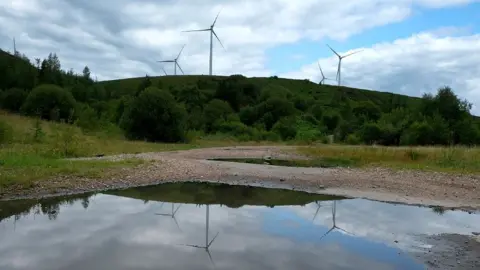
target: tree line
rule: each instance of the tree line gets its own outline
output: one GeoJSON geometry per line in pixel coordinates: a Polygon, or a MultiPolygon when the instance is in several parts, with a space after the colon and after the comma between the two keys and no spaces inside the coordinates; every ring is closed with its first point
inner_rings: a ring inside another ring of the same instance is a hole
{"type": "Polygon", "coordinates": [[[333,137],[334,141],[350,144],[409,145],[475,145],[480,143],[480,127],[478,118],[470,114],[471,105],[467,100],[462,100],[447,86],[440,88],[435,95],[426,94],[420,99],[391,94],[340,87],[332,87],[306,82],[300,86],[294,86],[292,81],[273,77],[265,79],[260,85],[256,79],[237,75],[226,77],[211,77],[205,76],[187,80],[187,76],[170,76],[170,84],[162,77],[150,77],[122,80],[114,84],[107,82],[96,82],[91,78],[89,68],[85,67],[81,74],[63,70],[59,59],[53,52],[42,60],[31,61],[24,55],[17,53],[14,57],[0,50],[0,107],[11,112],[33,116],[52,121],[65,121],[79,126],[86,131],[119,127],[127,138],[159,142],[185,142],[196,136],[219,134],[235,137],[240,140],[295,140],[309,142],[319,141],[328,142],[333,137]]]}

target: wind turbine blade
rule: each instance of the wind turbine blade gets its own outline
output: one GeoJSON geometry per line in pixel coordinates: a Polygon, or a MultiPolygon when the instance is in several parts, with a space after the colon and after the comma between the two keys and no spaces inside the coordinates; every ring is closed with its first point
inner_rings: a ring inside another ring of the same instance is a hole
{"type": "Polygon", "coordinates": [[[161,61],[156,61],[158,62],[169,63],[174,62],[174,60],[165,60],[161,61]]]}
{"type": "MultiPolygon", "coordinates": [[[[178,211],[181,206],[180,204],[173,213],[173,215],[175,215],[177,211],[178,211]]],[[[178,63],[177,64],[178,66],[178,63]]],[[[183,71],[182,70],[182,72],[183,72],[183,71]]]]}
{"type": "Polygon", "coordinates": [[[181,31],[182,32],[196,32],[205,31],[209,31],[212,29],[201,29],[197,30],[193,30],[181,31]]]}
{"type": "Polygon", "coordinates": [[[319,63],[318,61],[318,66],[322,76],[322,78],[325,78],[323,71],[321,68],[320,64],[319,63]]]}
{"type": "Polygon", "coordinates": [[[220,13],[222,10],[221,8],[217,15],[212,25],[212,29],[214,27],[218,18],[220,13]]]}
{"type": "Polygon", "coordinates": [[[183,244],[186,246],[197,248],[205,248],[197,245],[183,244]]]}
{"type": "MultiPolygon", "coordinates": [[[[163,67],[162,69],[165,75],[168,75],[163,67]]],[[[163,204],[162,203],[162,205],[163,205],[163,204]]]]}
{"type": "Polygon", "coordinates": [[[320,207],[319,205],[316,211],[312,220],[312,222],[313,222],[318,214],[320,207]]]}
{"type": "Polygon", "coordinates": [[[353,52],[344,56],[341,57],[344,58],[345,58],[352,55],[360,52],[364,50],[358,50],[360,51],[353,52]]]}
{"type": "Polygon", "coordinates": [[[175,217],[176,216],[172,216],[175,223],[177,227],[180,231],[182,231],[175,217]]]}
{"type": "MultiPolygon", "coordinates": [[[[177,61],[176,64],[178,68],[179,68],[182,73],[183,75],[184,73],[184,72],[178,63],[177,61]]],[[[177,209],[178,211],[178,208],[177,209]]]]}
{"type": "Polygon", "coordinates": [[[219,38],[214,30],[212,30],[213,33],[217,39],[224,50],[226,50],[219,38]]]}
{"type": "Polygon", "coordinates": [[[176,59],[180,59],[179,58],[183,50],[186,45],[184,44],[178,55],[176,59]]]}
{"type": "Polygon", "coordinates": [[[206,251],[214,268],[216,268],[215,265],[214,261],[213,260],[209,250],[207,248],[206,251]]]}
{"type": "Polygon", "coordinates": [[[208,244],[207,249],[209,247],[216,238],[218,236],[219,232],[217,232],[217,233],[214,237],[208,244]]]}
{"type": "Polygon", "coordinates": [[[335,228],[333,226],[332,228],[328,230],[325,234],[321,236],[319,240],[321,240],[323,238],[335,228]]]}
{"type": "Polygon", "coordinates": [[[337,227],[336,228],[344,232],[349,235],[354,235],[354,234],[347,231],[341,228],[337,227]]]}
{"type": "Polygon", "coordinates": [[[341,57],[336,51],[327,44],[327,45],[332,51],[333,52],[339,57],[341,57]]]}
{"type": "Polygon", "coordinates": [[[155,215],[166,216],[173,216],[170,214],[165,214],[159,213],[155,213],[155,215]]]}

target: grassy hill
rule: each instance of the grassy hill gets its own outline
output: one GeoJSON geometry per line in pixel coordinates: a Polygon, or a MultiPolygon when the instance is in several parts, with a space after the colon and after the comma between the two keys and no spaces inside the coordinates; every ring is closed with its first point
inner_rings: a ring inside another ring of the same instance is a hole
{"type": "MultiPolygon", "coordinates": [[[[285,88],[289,90],[295,95],[309,96],[325,105],[335,107],[339,106],[338,102],[349,100],[357,102],[366,101],[371,101],[385,110],[391,108],[392,104],[413,105],[419,102],[420,98],[385,92],[331,85],[320,85],[307,80],[290,79],[273,77],[248,77],[247,81],[261,88],[271,84],[277,85],[285,88]]],[[[214,89],[220,81],[229,77],[225,76],[215,76],[211,77],[206,75],[179,75],[175,76],[168,76],[150,77],[153,86],[162,85],[168,89],[179,87],[190,84],[199,84],[208,89],[214,89]]],[[[131,78],[97,82],[110,92],[115,92],[125,94],[131,93],[132,89],[137,89],[146,77],[131,78]]]]}

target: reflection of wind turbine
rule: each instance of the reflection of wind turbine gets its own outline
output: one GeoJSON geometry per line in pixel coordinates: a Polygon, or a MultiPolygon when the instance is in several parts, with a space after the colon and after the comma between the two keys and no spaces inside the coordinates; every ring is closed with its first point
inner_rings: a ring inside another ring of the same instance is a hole
{"type": "Polygon", "coordinates": [[[354,52],[351,53],[343,56],[339,55],[336,51],[327,44],[327,45],[336,55],[339,59],[338,67],[337,72],[336,78],[338,82],[338,86],[342,85],[341,84],[341,63],[342,59],[343,59],[347,57],[362,51],[362,50],[354,52]]]}
{"type": "Polygon", "coordinates": [[[213,52],[213,37],[214,35],[219,42],[223,49],[225,49],[222,43],[217,35],[214,30],[214,27],[219,15],[221,11],[220,10],[215,19],[210,27],[210,28],[205,29],[193,30],[181,31],[184,32],[195,32],[210,31],[210,47],[209,66],[209,75],[212,76],[212,70],[213,52]]]}
{"type": "MultiPolygon", "coordinates": [[[[175,216],[176,212],[178,211],[181,206],[180,204],[176,209],[174,209],[174,205],[172,202],[171,206],[172,206],[171,210],[171,214],[168,214],[156,213],[156,215],[167,216],[171,217],[174,221],[179,230],[181,231],[181,230],[175,216]]],[[[162,203],[160,207],[164,206],[163,205],[163,203],[162,203]]]]}
{"type": "Polygon", "coordinates": [[[205,246],[194,245],[190,245],[188,244],[185,246],[189,246],[191,247],[204,249],[207,253],[214,267],[215,267],[215,265],[209,250],[210,245],[211,245],[218,235],[219,233],[218,231],[214,237],[213,237],[211,241],[209,241],[209,205],[206,205],[206,231],[205,246]]]}
{"type": "Polygon", "coordinates": [[[333,226],[323,235],[319,238],[322,239],[324,237],[334,229],[338,229],[348,234],[353,235],[353,233],[347,232],[347,231],[343,229],[338,227],[336,224],[336,201],[333,202],[332,212],[333,226]]]}
{"type": "Polygon", "coordinates": [[[184,73],[182,69],[178,63],[178,60],[185,46],[184,44],[178,55],[175,59],[171,60],[166,60],[158,61],[156,62],[167,63],[174,63],[174,75],[177,75],[176,69],[177,71],[177,65],[178,67],[182,73],[183,75],[184,73]]]}
{"type": "Polygon", "coordinates": [[[321,204],[317,201],[314,203],[318,205],[316,206],[318,206],[314,216],[312,220],[312,222],[313,222],[318,214],[319,210],[321,206],[321,204]]]}

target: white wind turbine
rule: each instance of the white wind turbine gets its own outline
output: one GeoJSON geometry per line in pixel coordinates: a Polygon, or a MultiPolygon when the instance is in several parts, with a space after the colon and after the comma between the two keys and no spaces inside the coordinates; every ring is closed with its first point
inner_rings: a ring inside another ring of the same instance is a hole
{"type": "Polygon", "coordinates": [[[327,45],[336,55],[339,59],[338,67],[337,71],[337,75],[336,78],[338,82],[338,86],[342,85],[341,84],[341,63],[342,59],[346,58],[347,57],[362,51],[362,50],[357,51],[343,56],[339,55],[336,51],[327,44],[327,45]]]}
{"type": "Polygon", "coordinates": [[[325,84],[325,81],[328,80],[332,80],[332,79],[325,77],[322,69],[319,62],[317,62],[318,64],[319,69],[321,73],[322,78],[319,83],[320,84],[325,84]]]}
{"type": "Polygon", "coordinates": [[[210,31],[210,47],[209,66],[209,75],[212,76],[212,71],[213,51],[213,36],[215,36],[224,50],[225,50],[225,48],[217,35],[214,30],[214,27],[219,15],[221,11],[220,10],[215,19],[210,27],[210,28],[196,30],[192,30],[182,31],[183,32],[195,32],[210,31]]]}
{"type": "MultiPolygon", "coordinates": [[[[178,60],[185,46],[184,44],[181,50],[176,58],[172,60],[166,60],[158,61],[156,62],[167,63],[174,63],[174,75],[177,75],[177,67],[179,68],[183,75],[184,73],[182,69],[178,63],[178,60]]],[[[166,72],[165,73],[166,75],[166,72]]]]}

